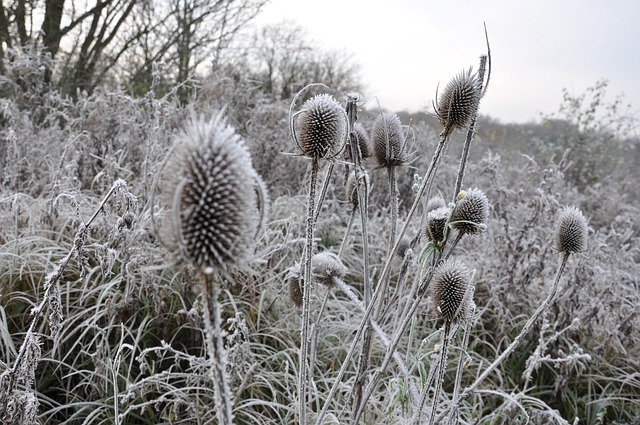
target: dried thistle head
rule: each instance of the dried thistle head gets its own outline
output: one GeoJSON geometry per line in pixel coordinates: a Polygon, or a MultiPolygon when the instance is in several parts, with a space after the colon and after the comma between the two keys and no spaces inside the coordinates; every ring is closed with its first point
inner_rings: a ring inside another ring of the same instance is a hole
{"type": "Polygon", "coordinates": [[[476,188],[466,191],[460,191],[458,198],[450,219],[449,225],[463,234],[474,235],[482,233],[486,228],[486,222],[488,218],[489,205],[488,200],[485,195],[481,190],[476,188]]]}
{"type": "Polygon", "coordinates": [[[424,233],[427,239],[435,243],[439,243],[444,240],[446,224],[450,213],[450,208],[443,206],[430,211],[427,215],[424,231],[424,233]]]}
{"type": "Polygon", "coordinates": [[[316,281],[327,286],[334,286],[334,278],[343,279],[347,272],[347,269],[340,258],[335,253],[324,251],[314,255],[311,261],[312,275],[316,281]]]}
{"type": "Polygon", "coordinates": [[[433,279],[430,290],[431,301],[434,313],[438,317],[442,318],[446,321],[456,323],[468,319],[475,306],[472,299],[474,290],[472,282],[473,272],[469,269],[457,259],[449,259],[439,265],[434,272],[433,279]]]}
{"type": "Polygon", "coordinates": [[[289,298],[292,303],[298,308],[301,308],[303,304],[303,299],[304,283],[301,271],[300,265],[296,263],[296,265],[290,268],[287,274],[286,281],[287,281],[289,298]]]}
{"type": "Polygon", "coordinates": [[[557,219],[555,227],[555,246],[558,251],[568,253],[578,253],[586,250],[587,228],[587,221],[581,211],[574,206],[566,206],[560,213],[557,219]]]}
{"type": "Polygon", "coordinates": [[[482,85],[477,73],[473,73],[472,67],[467,70],[464,70],[453,78],[447,85],[437,101],[435,108],[435,112],[444,128],[444,134],[447,135],[454,129],[466,129],[469,125],[477,110],[482,93],[482,85]]]}
{"type": "Polygon", "coordinates": [[[223,269],[229,264],[240,264],[249,257],[260,219],[259,214],[259,203],[266,208],[266,202],[258,197],[261,180],[254,169],[249,152],[243,140],[219,113],[208,121],[194,118],[186,127],[167,166],[167,172],[171,173],[173,178],[163,189],[167,203],[171,205],[172,223],[169,237],[181,259],[190,263],[204,273],[211,273],[215,269],[223,269]]]}
{"type": "Polygon", "coordinates": [[[293,126],[294,138],[303,155],[315,159],[330,158],[334,157],[343,149],[346,138],[347,120],[346,113],[341,104],[328,94],[320,94],[311,98],[304,103],[302,109],[293,116],[294,122],[293,126]]]}
{"type": "Polygon", "coordinates": [[[405,151],[405,137],[400,119],[396,114],[388,112],[383,112],[375,119],[371,132],[371,142],[373,146],[374,156],[379,168],[386,168],[400,166],[404,165],[408,160],[408,156],[405,151]]]}

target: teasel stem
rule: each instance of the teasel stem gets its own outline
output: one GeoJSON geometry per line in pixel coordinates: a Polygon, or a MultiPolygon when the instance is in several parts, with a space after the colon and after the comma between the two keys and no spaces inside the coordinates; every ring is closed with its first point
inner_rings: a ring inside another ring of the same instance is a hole
{"type": "MultiPolygon", "coordinates": [[[[402,228],[397,236],[396,241],[383,268],[380,279],[384,279],[389,271],[393,256],[397,250],[401,240],[409,226],[415,212],[422,201],[423,196],[428,185],[431,180],[435,165],[441,156],[448,138],[442,137],[433,157],[430,166],[425,173],[412,205],[408,213],[402,228]]],[[[316,425],[320,425],[326,414],[331,400],[335,395],[346,370],[353,356],[359,340],[363,333],[364,329],[368,322],[375,302],[381,294],[380,285],[371,298],[370,304],[364,303],[367,308],[344,360],[334,383],[326,399],[325,404],[316,421],[316,425]]],[[[424,295],[425,291],[421,291],[419,295],[409,310],[409,314],[403,323],[402,328],[402,332],[405,330],[410,318],[417,308],[424,295]]],[[[363,248],[365,259],[365,291],[367,291],[368,275],[368,263],[367,248],[368,244],[364,236],[366,228],[363,223],[363,248]]],[[[357,415],[356,422],[362,412],[362,404],[366,402],[371,394],[365,394],[357,415]]],[[[401,336],[397,335],[392,344],[392,348],[395,349],[401,336]]],[[[349,133],[353,144],[355,142],[355,137],[349,133]]],[[[379,374],[374,374],[374,378],[379,379],[379,374]]],[[[349,115],[349,102],[347,105],[347,112],[349,115]]],[[[390,359],[389,353],[390,349],[386,351],[390,359]]],[[[355,108],[355,101],[352,106],[355,108]]],[[[361,199],[359,190],[359,199],[361,199]]],[[[388,367],[388,359],[386,362],[388,367]]],[[[370,382],[368,386],[372,386],[370,382]]],[[[362,208],[361,215],[363,215],[362,208]]]]}
{"type": "MultiPolygon", "coordinates": [[[[440,392],[445,371],[448,352],[448,346],[451,327],[451,321],[447,320],[444,325],[444,331],[442,343],[441,354],[438,362],[436,365],[436,372],[430,376],[434,376],[437,374],[436,384],[430,417],[428,424],[432,423],[440,392]]],[[[414,415],[413,424],[418,425],[421,423],[421,418],[423,409],[429,394],[429,390],[432,384],[432,379],[428,379],[423,391],[418,409],[414,415]]]]}
{"type": "Polygon", "coordinates": [[[312,285],[311,261],[313,250],[313,240],[315,221],[315,210],[314,210],[319,163],[318,158],[312,158],[308,202],[306,233],[306,243],[303,260],[304,268],[304,276],[303,299],[301,333],[301,345],[299,359],[299,417],[300,425],[306,425],[306,409],[308,370],[307,363],[309,351],[310,304],[312,285]]]}
{"type": "MultiPolygon", "coordinates": [[[[452,400],[456,400],[459,394],[460,387],[461,383],[462,373],[464,367],[466,352],[468,345],[469,337],[469,333],[471,326],[471,321],[464,326],[463,325],[464,330],[460,356],[459,356],[454,385],[452,400]]],[[[454,425],[458,424],[458,405],[454,404],[452,407],[451,415],[448,422],[448,425],[454,425]]]]}
{"type": "Polygon", "coordinates": [[[488,375],[500,365],[515,349],[522,341],[522,340],[531,329],[535,323],[552,302],[557,292],[558,284],[567,262],[570,252],[564,252],[562,258],[560,265],[555,278],[550,292],[548,296],[527,321],[520,332],[509,346],[495,359],[493,363],[486,368],[483,373],[478,376],[474,382],[470,386],[466,388],[458,398],[453,400],[454,406],[457,406],[462,401],[466,399],[475,392],[476,388],[486,379],[488,375]]]}
{"type": "Polygon", "coordinates": [[[211,373],[214,386],[214,390],[218,423],[222,425],[230,425],[233,423],[232,408],[233,404],[226,371],[226,357],[222,335],[220,306],[218,301],[220,290],[217,282],[213,281],[212,274],[199,273],[200,284],[202,291],[202,297],[204,304],[204,321],[207,346],[211,363],[211,373]]]}
{"type": "MultiPolygon", "coordinates": [[[[454,194],[453,195],[453,202],[455,202],[457,196],[461,189],[466,166],[470,149],[470,145],[475,133],[475,128],[477,120],[479,102],[476,107],[467,132],[459,167],[454,194]]],[[[487,55],[481,55],[479,69],[477,74],[479,90],[483,92],[484,79],[487,61],[487,55]]]]}
{"type": "Polygon", "coordinates": [[[353,207],[350,213],[349,220],[348,224],[346,229],[337,255],[340,257],[343,253],[346,241],[347,240],[354,222],[356,210],[359,207],[353,207]]]}

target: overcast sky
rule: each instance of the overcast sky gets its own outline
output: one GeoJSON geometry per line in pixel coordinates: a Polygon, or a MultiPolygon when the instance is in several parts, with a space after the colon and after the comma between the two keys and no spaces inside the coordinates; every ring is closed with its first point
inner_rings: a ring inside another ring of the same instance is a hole
{"type": "Polygon", "coordinates": [[[280,22],[288,18],[306,29],[310,39],[329,49],[347,49],[361,66],[361,77],[367,88],[365,94],[369,99],[376,97],[383,107],[392,110],[432,110],[431,105],[438,82],[442,88],[450,78],[471,65],[477,68],[479,54],[486,52],[483,25],[486,21],[492,51],[493,69],[489,91],[481,104],[481,112],[505,122],[525,122],[539,119],[541,113],[556,112],[562,100],[562,89],[567,88],[572,94],[579,94],[602,78],[610,80],[607,99],[611,100],[623,92],[634,113],[640,110],[640,0],[484,0],[480,1],[382,0],[271,0],[258,19],[259,24],[280,22]]]}

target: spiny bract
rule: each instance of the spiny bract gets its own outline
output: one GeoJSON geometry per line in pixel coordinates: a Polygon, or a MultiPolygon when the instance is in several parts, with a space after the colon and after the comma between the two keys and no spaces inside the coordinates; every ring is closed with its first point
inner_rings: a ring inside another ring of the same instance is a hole
{"type": "Polygon", "coordinates": [[[346,137],[346,130],[347,126],[345,109],[333,97],[327,94],[319,94],[306,101],[296,117],[295,130],[295,136],[303,155],[317,159],[334,157],[342,150],[346,137]]]}
{"type": "Polygon", "coordinates": [[[205,273],[209,273],[218,268],[223,268],[228,264],[236,264],[248,257],[257,226],[256,182],[259,178],[252,165],[251,157],[243,139],[228,124],[220,112],[209,121],[194,118],[185,128],[175,152],[170,161],[168,171],[174,174],[174,181],[166,186],[172,209],[173,227],[176,234],[174,239],[183,258],[205,273]]]}
{"type": "Polygon", "coordinates": [[[586,247],[587,229],[587,222],[581,211],[577,208],[573,206],[566,206],[560,213],[556,222],[555,231],[555,246],[560,252],[573,253],[578,253],[584,251],[586,247]]]}

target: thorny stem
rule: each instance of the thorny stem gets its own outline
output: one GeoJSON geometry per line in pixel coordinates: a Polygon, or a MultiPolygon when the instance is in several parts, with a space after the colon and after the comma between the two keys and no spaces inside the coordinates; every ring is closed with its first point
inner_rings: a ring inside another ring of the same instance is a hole
{"type": "Polygon", "coordinates": [[[492,364],[487,367],[481,375],[477,377],[475,381],[470,386],[466,388],[458,398],[454,400],[453,406],[456,406],[475,392],[476,389],[488,375],[502,363],[515,349],[530,330],[541,315],[551,303],[557,291],[559,281],[569,257],[569,252],[564,252],[561,263],[557,273],[551,290],[548,296],[527,321],[518,335],[514,340],[495,360],[492,364]]]}
{"type": "Polygon", "coordinates": [[[328,188],[329,183],[333,172],[334,166],[333,162],[329,164],[324,180],[322,188],[317,205],[314,218],[314,222],[317,222],[328,188]]]}
{"type": "Polygon", "coordinates": [[[217,418],[220,425],[229,425],[233,424],[232,407],[233,403],[226,373],[226,359],[224,349],[221,326],[221,317],[220,308],[218,300],[219,296],[219,288],[218,283],[213,281],[211,274],[200,273],[199,275],[202,293],[202,297],[205,305],[204,312],[204,321],[207,344],[211,365],[211,373],[214,386],[214,391],[216,403],[217,418]]]}
{"type": "MultiPolygon", "coordinates": [[[[435,415],[436,409],[439,403],[439,398],[446,369],[447,363],[448,350],[449,340],[451,329],[451,322],[447,320],[445,323],[444,328],[443,343],[442,348],[441,355],[438,366],[438,377],[436,382],[436,386],[429,420],[428,425],[432,425],[435,415]]],[[[429,388],[426,388],[427,393],[429,388]]]]}
{"type": "Polygon", "coordinates": [[[307,366],[310,319],[310,301],[312,289],[311,286],[311,261],[313,248],[314,222],[315,215],[314,210],[318,171],[319,167],[318,158],[313,158],[312,162],[309,189],[307,218],[306,235],[306,244],[303,261],[304,269],[303,306],[301,332],[301,345],[299,359],[299,380],[298,384],[299,398],[299,421],[300,425],[306,425],[306,406],[307,392],[308,370],[307,366]]]}
{"type": "MultiPolygon", "coordinates": [[[[456,400],[459,394],[460,384],[461,386],[462,371],[464,367],[465,360],[469,337],[469,330],[471,326],[471,323],[467,323],[466,326],[463,326],[464,329],[462,345],[460,346],[461,352],[458,361],[455,380],[453,393],[452,400],[456,400]]],[[[448,425],[456,425],[458,422],[458,405],[453,406],[451,415],[448,422],[448,425]]]]}
{"type": "Polygon", "coordinates": [[[122,179],[117,179],[103,199],[94,213],[88,221],[82,225],[75,235],[73,244],[69,252],[59,263],[52,273],[46,276],[43,298],[39,305],[32,309],[31,313],[33,317],[17,356],[12,369],[8,372],[8,383],[6,388],[5,395],[0,412],[0,418],[4,417],[10,397],[15,388],[16,378],[17,372],[21,366],[26,353],[27,343],[39,323],[39,320],[44,317],[44,309],[49,301],[51,292],[59,280],[62,276],[65,269],[72,257],[81,250],[89,234],[88,230],[98,215],[103,209],[109,199],[117,189],[127,191],[126,184],[122,179]]]}

